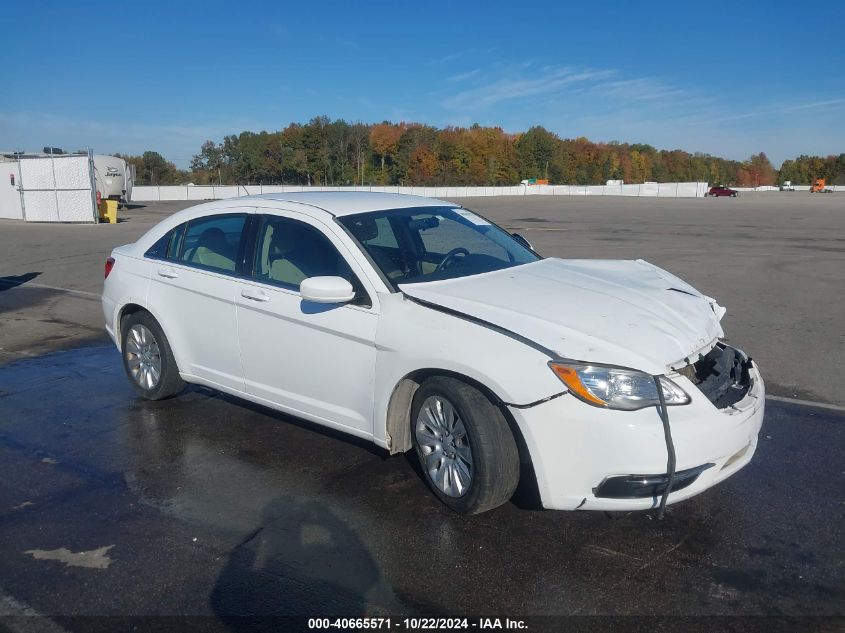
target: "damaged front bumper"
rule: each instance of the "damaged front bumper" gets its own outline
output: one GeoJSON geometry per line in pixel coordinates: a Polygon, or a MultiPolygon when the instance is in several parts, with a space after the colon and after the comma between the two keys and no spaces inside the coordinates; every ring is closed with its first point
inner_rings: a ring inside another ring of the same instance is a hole
{"type": "MultiPolygon", "coordinates": [[[[669,477],[668,473],[647,475],[637,474],[607,477],[602,483],[593,490],[594,496],[600,498],[623,499],[652,498],[659,498],[664,494],[669,484],[669,477]]],[[[697,467],[675,472],[672,481],[671,491],[679,491],[693,484],[702,472],[714,466],[711,462],[697,467]]]]}
{"type": "MultiPolygon", "coordinates": [[[[634,411],[617,411],[586,406],[571,395],[565,395],[527,409],[511,409],[530,452],[543,505],[551,509],[637,510],[656,507],[665,488],[667,455],[661,419],[656,407],[634,411]]],[[[669,376],[692,397],[689,405],[669,407],[669,419],[677,460],[675,482],[667,500],[669,504],[694,496],[730,476],[747,464],[753,456],[764,414],[765,388],[756,364],[738,351],[720,344],[690,369],[669,376]],[[720,377],[727,371],[730,379],[709,380],[718,365],[720,377]]]]}

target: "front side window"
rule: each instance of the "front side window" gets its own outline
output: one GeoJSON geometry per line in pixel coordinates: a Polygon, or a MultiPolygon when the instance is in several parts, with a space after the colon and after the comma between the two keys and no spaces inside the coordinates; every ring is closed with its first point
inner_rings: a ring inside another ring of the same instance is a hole
{"type": "Polygon", "coordinates": [[[355,287],[359,283],[345,260],[327,237],[315,227],[293,219],[274,216],[263,216],[259,230],[254,267],[254,275],[257,279],[297,290],[304,279],[317,276],[338,276],[348,280],[355,287]]]}
{"type": "Polygon", "coordinates": [[[443,207],[423,208],[388,210],[339,217],[339,221],[357,240],[387,279],[396,284],[424,282],[467,276],[520,265],[538,260],[538,255],[518,242],[508,232],[466,209],[443,207]]]}
{"type": "Polygon", "coordinates": [[[246,214],[225,214],[196,219],[188,222],[181,243],[177,260],[183,263],[222,272],[235,272],[238,254],[240,250],[242,234],[247,218],[246,214]]]}

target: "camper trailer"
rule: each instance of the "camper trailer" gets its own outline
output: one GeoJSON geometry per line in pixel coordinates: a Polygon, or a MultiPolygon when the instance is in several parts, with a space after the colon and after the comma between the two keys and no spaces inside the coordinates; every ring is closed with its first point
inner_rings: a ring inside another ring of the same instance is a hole
{"type": "Polygon", "coordinates": [[[134,166],[128,164],[121,158],[109,155],[95,155],[93,159],[96,191],[102,199],[111,199],[126,203],[131,199],[131,192],[134,181],[134,166]]]}

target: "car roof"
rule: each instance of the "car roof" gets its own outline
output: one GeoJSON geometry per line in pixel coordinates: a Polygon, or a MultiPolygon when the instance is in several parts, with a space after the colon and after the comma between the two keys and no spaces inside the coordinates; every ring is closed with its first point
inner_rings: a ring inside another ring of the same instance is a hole
{"type": "Polygon", "coordinates": [[[460,205],[446,201],[427,197],[403,194],[355,191],[343,192],[308,191],[304,192],[271,193],[247,196],[234,199],[239,201],[258,200],[307,205],[324,211],[334,216],[341,216],[368,212],[398,209],[424,207],[440,207],[444,206],[459,207],[460,205]]]}
{"type": "Polygon", "coordinates": [[[316,219],[323,215],[335,217],[360,213],[427,207],[447,207],[458,208],[462,205],[447,201],[420,196],[401,194],[351,191],[347,192],[307,192],[270,193],[217,200],[189,207],[177,212],[161,221],[135,242],[135,246],[142,253],[167,231],[184,222],[208,215],[224,214],[252,206],[262,209],[274,208],[304,213],[316,219]]]}

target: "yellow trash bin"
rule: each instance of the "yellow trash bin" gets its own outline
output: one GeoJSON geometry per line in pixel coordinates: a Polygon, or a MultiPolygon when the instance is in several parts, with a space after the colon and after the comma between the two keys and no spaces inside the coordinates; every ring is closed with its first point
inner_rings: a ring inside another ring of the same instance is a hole
{"type": "Polygon", "coordinates": [[[99,213],[100,222],[117,223],[118,205],[118,201],[107,199],[100,202],[99,213]]]}

